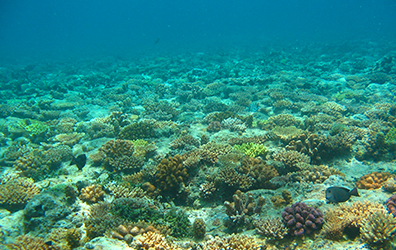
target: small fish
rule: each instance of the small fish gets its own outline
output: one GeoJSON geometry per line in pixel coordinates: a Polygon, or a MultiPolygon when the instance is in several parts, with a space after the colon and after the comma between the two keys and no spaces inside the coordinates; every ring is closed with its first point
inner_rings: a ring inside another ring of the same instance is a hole
{"type": "Polygon", "coordinates": [[[78,157],[73,157],[72,161],[71,161],[70,165],[76,165],[80,171],[84,166],[85,166],[87,158],[85,154],[81,154],[81,155],[76,156],[78,157]]]}
{"type": "Polygon", "coordinates": [[[359,196],[358,191],[356,187],[354,189],[350,190],[346,188],[342,187],[330,187],[326,189],[326,200],[331,203],[335,203],[344,202],[350,199],[351,195],[358,196],[359,196]]]}

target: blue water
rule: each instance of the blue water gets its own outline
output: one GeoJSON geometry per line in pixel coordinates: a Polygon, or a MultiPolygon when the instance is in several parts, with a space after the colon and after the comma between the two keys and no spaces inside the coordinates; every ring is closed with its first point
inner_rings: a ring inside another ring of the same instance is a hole
{"type": "Polygon", "coordinates": [[[275,43],[292,43],[308,41],[343,41],[361,39],[369,39],[374,42],[378,39],[396,40],[396,0],[333,0],[304,0],[299,1],[285,0],[268,1],[262,0],[239,1],[191,0],[119,0],[115,1],[105,0],[86,0],[82,1],[68,0],[1,0],[0,5],[0,55],[8,57],[30,56],[43,57],[53,57],[108,54],[119,55],[134,53],[170,52],[242,47],[254,48],[275,43]]]}

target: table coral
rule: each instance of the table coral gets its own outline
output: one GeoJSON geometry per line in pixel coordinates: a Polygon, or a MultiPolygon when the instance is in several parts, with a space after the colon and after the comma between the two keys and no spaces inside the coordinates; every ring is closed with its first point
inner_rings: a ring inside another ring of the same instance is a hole
{"type": "Polygon", "coordinates": [[[312,207],[308,207],[305,203],[297,202],[290,207],[286,207],[282,213],[282,220],[285,225],[289,230],[289,234],[295,236],[299,236],[311,234],[313,231],[320,230],[324,222],[322,212],[318,209],[312,207]]]}
{"type": "Polygon", "coordinates": [[[372,172],[374,173],[367,174],[363,176],[357,181],[356,185],[358,188],[365,189],[377,189],[381,188],[386,181],[390,178],[394,178],[392,177],[394,176],[387,172],[372,172]]]}
{"type": "Polygon", "coordinates": [[[3,176],[0,182],[0,206],[9,210],[14,211],[24,208],[27,202],[35,195],[40,193],[40,189],[35,185],[32,179],[21,177],[12,177],[8,178],[3,176]]]}

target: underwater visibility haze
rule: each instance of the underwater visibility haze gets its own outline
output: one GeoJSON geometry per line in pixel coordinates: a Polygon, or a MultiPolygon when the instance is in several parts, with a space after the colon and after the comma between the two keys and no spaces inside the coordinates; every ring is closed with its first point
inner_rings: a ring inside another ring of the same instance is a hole
{"type": "Polygon", "coordinates": [[[334,249],[396,249],[396,2],[391,0],[333,1],[315,0],[242,1],[112,0],[0,1],[0,249],[58,250],[85,249],[189,249],[193,250],[334,249]]]}

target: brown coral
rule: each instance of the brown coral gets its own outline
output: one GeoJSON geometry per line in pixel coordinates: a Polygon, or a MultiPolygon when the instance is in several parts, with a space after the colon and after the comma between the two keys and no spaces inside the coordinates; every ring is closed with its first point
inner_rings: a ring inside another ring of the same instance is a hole
{"type": "Polygon", "coordinates": [[[8,249],[15,250],[59,250],[62,249],[51,241],[46,241],[48,240],[39,237],[35,237],[24,235],[17,238],[16,242],[9,244],[6,245],[8,249]]]}
{"type": "Polygon", "coordinates": [[[233,196],[233,202],[224,201],[224,205],[226,209],[226,213],[229,217],[233,223],[239,224],[247,222],[251,220],[250,216],[254,214],[259,214],[261,211],[265,203],[265,199],[260,196],[255,201],[251,193],[245,194],[238,189],[233,196]]]}
{"type": "Polygon", "coordinates": [[[240,166],[238,170],[242,173],[246,174],[247,176],[252,177],[255,181],[255,185],[259,188],[273,188],[273,186],[270,182],[271,179],[279,175],[276,169],[272,166],[266,164],[265,161],[259,158],[249,157],[245,157],[242,161],[240,166]]]}
{"type": "Polygon", "coordinates": [[[156,180],[158,184],[160,192],[166,192],[177,193],[181,186],[181,185],[186,184],[189,176],[187,169],[183,164],[184,158],[179,155],[165,159],[163,159],[159,164],[156,169],[156,180]]]}
{"type": "Polygon", "coordinates": [[[4,177],[0,182],[0,206],[12,211],[15,211],[23,208],[30,199],[35,195],[40,193],[40,189],[35,185],[32,179],[21,177],[4,177]]]}
{"type": "Polygon", "coordinates": [[[104,192],[101,185],[93,184],[95,185],[88,186],[84,188],[82,188],[81,193],[79,197],[82,200],[91,203],[96,203],[100,201],[103,201],[104,197],[104,192]]]}
{"type": "Polygon", "coordinates": [[[301,169],[301,165],[305,165],[310,163],[311,159],[308,155],[292,150],[285,150],[283,149],[273,154],[273,159],[284,164],[284,168],[278,169],[280,173],[284,174],[297,171],[301,169]]]}
{"type": "Polygon", "coordinates": [[[393,178],[394,176],[387,172],[375,172],[362,176],[356,184],[357,187],[363,189],[376,189],[381,188],[386,181],[390,178],[393,178]]]}
{"type": "Polygon", "coordinates": [[[216,236],[216,237],[210,239],[203,242],[202,246],[202,250],[217,250],[221,249],[234,250],[255,250],[266,249],[266,248],[265,244],[261,241],[249,236],[238,235],[232,234],[231,236],[223,237],[216,236]]]}
{"type": "Polygon", "coordinates": [[[281,219],[282,218],[277,218],[273,217],[275,218],[269,218],[257,220],[254,223],[254,225],[258,234],[268,237],[272,239],[283,239],[286,234],[287,234],[288,230],[283,223],[281,219]]]}

